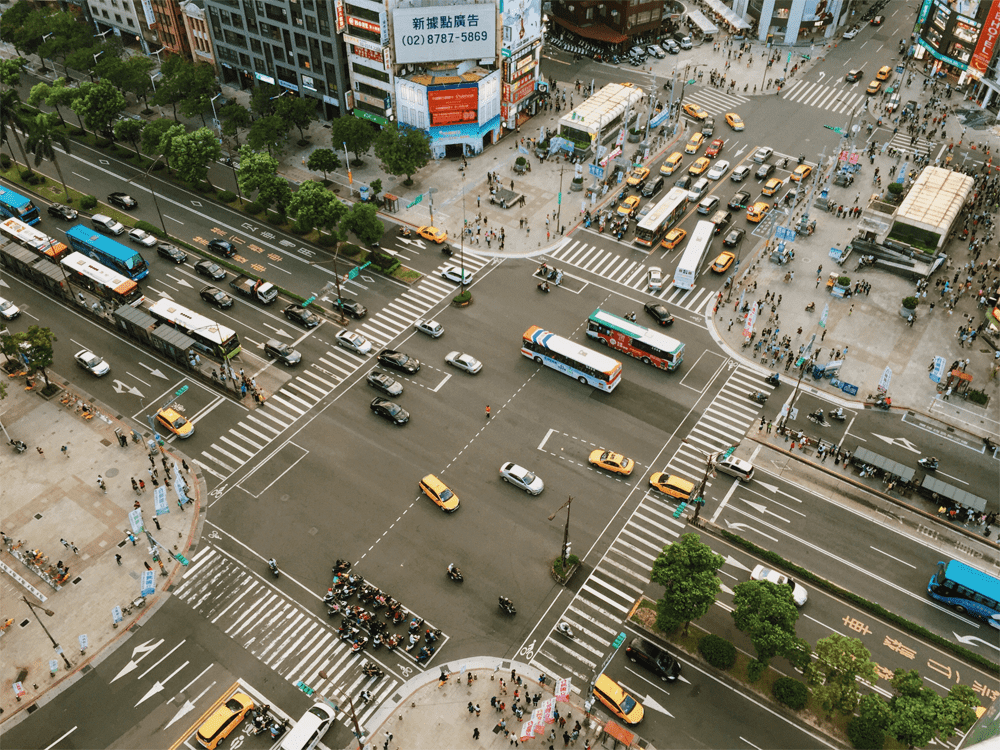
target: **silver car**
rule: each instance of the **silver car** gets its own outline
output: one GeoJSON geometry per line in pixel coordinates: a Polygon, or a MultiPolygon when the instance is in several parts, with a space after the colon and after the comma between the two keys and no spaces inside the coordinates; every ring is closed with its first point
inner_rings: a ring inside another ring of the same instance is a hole
{"type": "Polygon", "coordinates": [[[100,357],[88,350],[81,350],[75,355],[75,359],[78,365],[97,377],[101,377],[110,371],[110,366],[100,357]]]}
{"type": "Polygon", "coordinates": [[[344,329],[335,334],[338,345],[354,353],[361,355],[366,355],[371,351],[372,347],[370,342],[363,336],[355,332],[344,329]]]}
{"type": "Polygon", "coordinates": [[[436,321],[420,319],[415,321],[415,329],[433,338],[437,338],[444,334],[444,329],[442,325],[436,321]]]}
{"type": "Polygon", "coordinates": [[[476,374],[482,370],[482,363],[470,355],[456,351],[451,351],[445,358],[445,362],[470,374],[476,374]]]}
{"type": "Polygon", "coordinates": [[[503,464],[500,468],[500,476],[503,481],[509,483],[531,495],[536,496],[540,494],[544,489],[544,483],[537,475],[521,466],[511,462],[503,464]]]}
{"type": "Polygon", "coordinates": [[[128,233],[130,241],[131,241],[144,247],[154,247],[158,242],[157,238],[151,234],[140,229],[134,228],[128,233]]]}

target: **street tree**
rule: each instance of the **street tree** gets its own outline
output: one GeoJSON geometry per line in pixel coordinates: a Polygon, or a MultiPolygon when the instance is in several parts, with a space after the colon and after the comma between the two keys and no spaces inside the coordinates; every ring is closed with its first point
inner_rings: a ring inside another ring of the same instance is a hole
{"type": "Polygon", "coordinates": [[[0,84],[9,87],[17,87],[20,83],[21,76],[27,61],[23,58],[16,58],[14,59],[0,59],[0,84]]]}
{"type": "Polygon", "coordinates": [[[652,566],[651,581],[665,587],[664,595],[657,603],[656,627],[669,633],[683,623],[683,633],[687,635],[691,621],[702,617],[714,603],[722,583],[715,572],[724,564],[724,557],[713,552],[709,546],[701,542],[699,535],[687,532],[674,543],[663,548],[652,566]]]}
{"type": "Polygon", "coordinates": [[[169,144],[164,143],[168,132],[173,131],[169,137],[186,132],[183,126],[166,118],[158,118],[148,123],[141,133],[141,148],[144,153],[155,156],[165,154],[163,148],[169,144]]]}
{"type": "Polygon", "coordinates": [[[347,116],[334,119],[331,124],[331,142],[335,147],[344,145],[348,151],[354,153],[355,157],[352,163],[355,167],[363,164],[361,157],[369,151],[376,136],[376,132],[368,122],[359,118],[347,116]]]}
{"type": "Polygon", "coordinates": [[[328,182],[328,172],[336,170],[340,167],[340,162],[337,153],[331,149],[325,148],[319,148],[312,151],[307,160],[307,168],[313,171],[321,171],[324,175],[324,182],[328,182]]]}
{"type": "Polygon", "coordinates": [[[275,114],[276,102],[281,93],[281,89],[277,85],[262,83],[259,85],[255,86],[251,94],[250,109],[255,117],[263,117],[275,114]]]}
{"type": "Polygon", "coordinates": [[[67,11],[48,12],[43,11],[31,17],[26,32],[39,38],[47,36],[39,45],[35,51],[40,57],[57,60],[65,66],[72,55],[80,50],[92,47],[95,43],[93,35],[89,28],[78,21],[75,15],[67,11]]]}
{"type": "Polygon", "coordinates": [[[156,63],[148,57],[137,55],[122,58],[106,55],[100,56],[94,68],[94,72],[103,79],[107,80],[115,86],[123,93],[131,93],[137,100],[141,99],[148,106],[146,98],[152,89],[152,83],[148,74],[155,68],[156,63]]]}
{"type": "Polygon", "coordinates": [[[76,96],[76,90],[67,86],[65,78],[57,78],[51,85],[43,81],[32,86],[27,101],[29,105],[37,108],[43,103],[54,108],[61,124],[65,121],[60,105],[68,106],[72,98],[76,96]]]}
{"type": "Polygon", "coordinates": [[[178,120],[177,105],[185,99],[189,93],[186,87],[190,83],[186,75],[188,67],[193,63],[179,55],[169,55],[161,66],[161,78],[152,99],[153,103],[160,106],[170,106],[175,120],[178,120]]]}
{"type": "Polygon", "coordinates": [[[203,125],[207,125],[204,114],[211,108],[211,100],[218,92],[218,86],[214,70],[208,63],[193,63],[189,62],[182,69],[182,79],[186,94],[180,102],[181,113],[187,117],[200,116],[203,125]]]}
{"type": "Polygon", "coordinates": [[[0,16],[0,38],[10,43],[20,55],[27,55],[34,54],[42,41],[41,37],[31,36],[30,21],[32,14],[40,12],[32,8],[26,0],[19,0],[13,6],[5,10],[0,16]]]}
{"type": "Polygon", "coordinates": [[[331,192],[320,182],[309,180],[302,183],[289,200],[287,210],[288,215],[296,221],[297,227],[303,233],[307,232],[314,228],[323,228],[328,229],[336,225],[347,211],[347,207],[331,192]]]}
{"type": "Polygon", "coordinates": [[[375,155],[381,160],[383,169],[390,174],[397,176],[406,175],[405,185],[409,186],[413,184],[412,175],[428,163],[431,157],[430,140],[427,134],[420,130],[414,129],[401,130],[394,124],[390,124],[379,134],[374,144],[375,155]]]}
{"type": "Polygon", "coordinates": [[[735,586],[732,615],[736,627],[749,637],[757,653],[757,661],[761,669],[775,656],[783,656],[798,668],[804,668],[808,663],[810,651],[808,644],[795,635],[795,624],[800,614],[793,601],[791,588],[766,581],[746,581],[735,586]]]}
{"type": "Polygon", "coordinates": [[[59,146],[66,154],[70,154],[70,145],[68,137],[60,127],[59,117],[54,113],[38,113],[33,120],[29,121],[26,139],[26,149],[34,155],[34,166],[38,167],[44,159],[51,161],[54,165],[63,187],[67,202],[71,201],[58,159],[55,146],[59,146]]]}
{"type": "Polygon", "coordinates": [[[179,176],[193,186],[197,186],[204,180],[211,188],[211,183],[208,178],[208,168],[211,163],[219,159],[222,154],[221,147],[213,133],[206,126],[191,133],[186,133],[175,136],[171,139],[170,155],[173,160],[173,167],[179,176]]]}
{"type": "Polygon", "coordinates": [[[854,714],[860,700],[857,678],[861,678],[873,685],[877,680],[877,675],[869,653],[860,640],[834,633],[816,642],[815,650],[816,658],[805,668],[805,676],[812,688],[813,693],[820,701],[825,711],[831,715],[835,710],[846,715],[854,714]]]}
{"type": "Polygon", "coordinates": [[[136,152],[137,156],[141,156],[139,148],[143,133],[147,124],[145,121],[128,118],[116,122],[113,127],[113,132],[116,140],[123,141],[130,143],[136,152]]]}
{"type": "Polygon", "coordinates": [[[123,95],[114,86],[107,82],[101,81],[88,88],[84,94],[73,101],[71,107],[83,120],[88,128],[107,137],[111,135],[111,124],[116,116],[125,109],[126,103],[123,95]]]}
{"type": "Polygon", "coordinates": [[[280,154],[282,150],[281,145],[288,135],[288,125],[286,121],[277,115],[268,115],[257,119],[251,126],[246,138],[246,145],[257,151],[266,149],[270,156],[276,152],[280,154]]]}
{"type": "MultiPolygon", "coordinates": [[[[8,143],[10,149],[7,132],[13,133],[27,170],[32,171],[28,162],[28,158],[20,138],[19,131],[25,131],[27,119],[23,112],[23,105],[17,90],[13,88],[0,89],[0,137],[8,143]]],[[[10,155],[14,156],[12,150],[10,155]]]]}
{"type": "Polygon", "coordinates": [[[953,735],[956,729],[966,730],[975,720],[974,707],[979,704],[975,694],[969,686],[959,684],[953,685],[947,696],[942,698],[936,691],[925,687],[917,670],[908,671],[897,669],[891,682],[896,694],[889,702],[889,719],[885,729],[888,734],[910,747],[922,747],[935,739],[942,743],[953,735]]]}
{"type": "Polygon", "coordinates": [[[292,193],[286,180],[277,173],[278,162],[272,155],[255,151],[249,146],[244,146],[240,151],[240,167],[237,172],[237,180],[242,191],[248,195],[257,194],[256,202],[266,208],[277,206],[279,211],[284,211],[290,200],[292,193]]]}
{"type": "Polygon", "coordinates": [[[339,222],[340,229],[344,232],[352,232],[364,245],[370,245],[380,239],[384,233],[384,224],[379,220],[376,207],[370,203],[363,203],[359,202],[352,205],[348,211],[339,222]]]}
{"type": "Polygon", "coordinates": [[[305,141],[304,128],[316,119],[317,101],[311,97],[284,96],[276,100],[275,114],[286,122],[287,128],[294,127],[299,130],[301,140],[305,141]]]}
{"type": "Polygon", "coordinates": [[[27,331],[14,333],[13,337],[20,350],[27,351],[31,367],[41,372],[47,388],[51,386],[47,374],[47,368],[53,364],[54,352],[53,343],[58,340],[51,329],[32,324],[27,331]],[[21,344],[28,344],[23,348],[21,344]]]}
{"type": "Polygon", "coordinates": [[[243,105],[236,101],[231,101],[219,108],[218,115],[222,121],[221,130],[223,135],[235,138],[237,147],[239,146],[239,131],[249,127],[252,123],[252,118],[249,110],[243,105]]]}

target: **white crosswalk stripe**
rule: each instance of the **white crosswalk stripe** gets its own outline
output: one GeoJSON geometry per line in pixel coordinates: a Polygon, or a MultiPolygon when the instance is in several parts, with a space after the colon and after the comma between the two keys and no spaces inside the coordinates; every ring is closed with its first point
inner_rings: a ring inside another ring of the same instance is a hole
{"type": "MultiPolygon", "coordinates": [[[[640,261],[622,260],[622,256],[617,253],[590,245],[583,240],[570,241],[563,247],[547,255],[559,266],[571,265],[582,270],[597,274],[609,280],[643,293],[648,293],[647,274],[649,265],[659,265],[655,262],[647,264],[640,261]]],[[[703,312],[709,304],[714,304],[714,297],[710,289],[697,287],[687,290],[675,287],[671,281],[663,290],[651,294],[673,307],[681,308],[698,313],[703,312]]]]}
{"type": "MultiPolygon", "coordinates": [[[[306,366],[281,388],[266,399],[265,407],[246,416],[240,424],[201,453],[199,463],[205,470],[220,480],[237,469],[271,440],[297,421],[345,380],[352,377],[361,367],[371,366],[371,356],[363,357],[339,348],[326,351],[317,362],[306,366]],[[233,438],[242,440],[246,446],[235,443],[233,438]]],[[[423,317],[444,299],[456,293],[457,287],[440,278],[440,267],[378,313],[368,318],[354,329],[369,340],[375,353],[413,325],[416,320],[423,317]]],[[[466,250],[464,263],[467,272],[477,272],[489,263],[490,259],[466,250]]]]}
{"type": "Polygon", "coordinates": [[[859,85],[852,85],[848,87],[841,85],[825,85],[817,82],[798,80],[791,84],[782,94],[783,99],[805,105],[820,108],[838,114],[851,112],[860,107],[869,97],[863,88],[859,89],[859,85]]]}
{"type": "MultiPolygon", "coordinates": [[[[531,663],[543,672],[556,678],[572,677],[576,688],[581,688],[593,678],[595,669],[602,663],[612,642],[647,584],[653,563],[664,547],[672,543],[687,531],[685,524],[674,516],[678,501],[650,488],[603,557],[568,605],[559,620],[569,625],[575,636],[571,641],[553,628],[528,657],[531,663]]],[[[749,391],[770,390],[763,376],[738,367],[730,375],[716,396],[663,470],[694,481],[704,473],[705,453],[714,453],[739,443],[758,418],[759,408],[746,396],[749,391]]]]}
{"type": "Polygon", "coordinates": [[[912,136],[901,131],[892,136],[888,142],[889,147],[905,152],[910,156],[915,152],[925,155],[929,153],[934,144],[925,138],[917,136],[915,143],[912,136]]]}
{"type": "MultiPolygon", "coordinates": [[[[355,696],[362,690],[370,690],[373,699],[367,705],[356,703],[359,723],[371,715],[381,703],[391,698],[403,680],[385,668],[386,676],[379,679],[366,677],[361,671],[362,664],[368,659],[387,652],[352,654],[350,645],[338,637],[330,621],[303,608],[250,573],[243,564],[218,548],[206,545],[195,554],[175,591],[175,595],[284,679],[292,683],[302,681],[321,694],[339,693],[355,696]],[[327,674],[326,680],[317,676],[321,669],[327,674]]],[[[409,659],[401,649],[388,659],[391,663],[398,657],[409,659]]],[[[338,720],[351,724],[349,713],[338,720]]],[[[403,633],[406,627],[400,626],[394,629],[403,633]]]]}
{"type": "MultiPolygon", "coordinates": [[[[715,117],[738,109],[740,105],[748,103],[750,98],[737,94],[729,94],[724,91],[708,87],[685,93],[685,101],[698,104],[715,117]]],[[[717,122],[717,127],[721,124],[717,122]]]]}

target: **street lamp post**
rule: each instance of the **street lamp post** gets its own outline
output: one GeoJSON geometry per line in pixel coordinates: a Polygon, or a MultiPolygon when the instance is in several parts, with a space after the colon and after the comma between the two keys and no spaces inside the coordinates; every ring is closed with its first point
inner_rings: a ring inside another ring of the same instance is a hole
{"type": "MultiPolygon", "coordinates": [[[[67,670],[71,670],[72,666],[64,652],[51,634],[45,626],[43,621],[37,615],[35,611],[36,605],[29,601],[26,597],[22,595],[22,600],[29,608],[38,620],[39,624],[52,643],[57,653],[61,655],[64,661],[67,670]]],[[[55,613],[48,609],[41,607],[37,607],[47,616],[52,617],[55,613]]]]}
{"type": "MultiPolygon", "coordinates": [[[[561,216],[561,206],[562,190],[563,178],[564,164],[560,163],[560,176],[557,209],[557,228],[560,228],[561,216]]],[[[464,172],[463,174],[463,180],[464,178],[464,172]]],[[[560,229],[560,234],[562,233],[560,229]]]]}
{"type": "MultiPolygon", "coordinates": [[[[344,695],[354,728],[354,736],[359,740],[358,750],[364,750],[363,736],[360,728],[352,701],[349,695],[345,691],[344,695]]],[[[327,681],[329,678],[325,670],[318,670],[318,676],[327,681]]],[[[333,708],[336,710],[341,710],[334,703],[333,708]]]]}
{"type": "Polygon", "coordinates": [[[219,135],[221,138],[221,125],[219,121],[218,116],[214,104],[215,100],[222,96],[221,90],[218,94],[210,99],[210,102],[213,113],[213,121],[217,129],[219,135]]]}
{"type": "Polygon", "coordinates": [[[461,287],[464,293],[466,285],[464,261],[464,241],[466,226],[466,205],[465,184],[466,180],[465,173],[463,169],[462,177],[463,181],[462,192],[463,224],[460,237],[460,261],[461,283],[461,287]]]}
{"type": "MultiPolygon", "coordinates": [[[[149,181],[149,175],[154,166],[156,165],[163,155],[161,153],[153,162],[143,175],[142,179],[146,182],[147,190],[148,188],[154,201],[154,206],[159,217],[165,238],[170,239],[170,235],[166,228],[163,216],[159,208],[156,193],[153,189],[149,181]]],[[[128,182],[134,184],[134,180],[129,178],[128,182]]]]}
{"type": "Polygon", "coordinates": [[[564,507],[567,511],[561,555],[562,568],[564,575],[566,571],[568,554],[570,550],[569,535],[569,528],[571,505],[573,497],[569,496],[567,500],[552,514],[548,518],[549,521],[553,521],[555,517],[564,507]]]}

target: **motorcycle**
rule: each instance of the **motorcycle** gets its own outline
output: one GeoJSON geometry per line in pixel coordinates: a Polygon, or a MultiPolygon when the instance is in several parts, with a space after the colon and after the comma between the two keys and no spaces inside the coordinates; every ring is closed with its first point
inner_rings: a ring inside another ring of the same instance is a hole
{"type": "Polygon", "coordinates": [[[798,164],[800,164],[800,165],[805,162],[805,158],[806,158],[804,154],[800,154],[798,158],[798,164]]]}
{"type": "Polygon", "coordinates": [[[805,311],[810,312],[814,311],[815,309],[815,302],[811,302],[805,307],[805,311]]]}
{"type": "Polygon", "coordinates": [[[516,615],[516,609],[512,601],[506,597],[500,595],[498,602],[501,609],[507,614],[516,615]]]}
{"type": "Polygon", "coordinates": [[[928,471],[935,471],[938,467],[938,459],[935,457],[926,457],[917,460],[919,466],[928,471]]]}
{"type": "Polygon", "coordinates": [[[880,398],[875,402],[874,407],[884,410],[889,410],[891,407],[891,399],[887,398],[880,398]]]}
{"type": "Polygon", "coordinates": [[[453,250],[449,245],[445,244],[441,247],[442,253],[449,257],[453,255],[453,250]]]}
{"type": "Polygon", "coordinates": [[[10,439],[9,443],[15,450],[19,455],[27,450],[27,445],[23,441],[10,439]]]}
{"type": "Polygon", "coordinates": [[[423,646],[419,652],[416,659],[417,663],[428,660],[432,656],[436,650],[434,646],[423,646]]]}
{"type": "Polygon", "coordinates": [[[440,629],[433,630],[427,629],[425,635],[425,641],[428,643],[432,643],[436,641],[441,637],[442,633],[440,629]]]}
{"type": "Polygon", "coordinates": [[[463,576],[460,569],[453,564],[449,564],[447,571],[448,576],[452,581],[463,582],[463,576]]]}
{"type": "Polygon", "coordinates": [[[412,230],[408,227],[400,227],[399,232],[399,236],[408,238],[413,234],[412,230]]]}
{"type": "Polygon", "coordinates": [[[375,663],[366,661],[362,667],[362,673],[366,676],[379,678],[384,676],[384,671],[375,663]]]}
{"type": "Polygon", "coordinates": [[[565,636],[570,639],[575,639],[575,635],[568,623],[564,622],[560,622],[557,626],[557,631],[561,634],[565,636]]]}
{"type": "Polygon", "coordinates": [[[280,723],[276,720],[273,721],[269,729],[271,736],[273,742],[277,741],[285,732],[291,721],[286,717],[280,723]]]}
{"type": "Polygon", "coordinates": [[[336,593],[332,587],[327,591],[322,600],[324,604],[335,604],[339,603],[336,593]]]}
{"type": "Polygon", "coordinates": [[[355,587],[358,587],[364,584],[364,578],[360,575],[350,574],[347,579],[347,583],[355,587]]]}
{"type": "Polygon", "coordinates": [[[763,405],[767,401],[768,397],[765,393],[758,391],[748,393],[748,397],[758,403],[763,405]]]}
{"type": "Polygon", "coordinates": [[[408,629],[410,633],[419,633],[424,623],[424,618],[414,618],[410,623],[408,629]]]}
{"type": "Polygon", "coordinates": [[[549,284],[546,282],[542,282],[537,284],[537,288],[544,293],[548,293],[550,290],[549,284]]]}
{"type": "Polygon", "coordinates": [[[332,571],[334,575],[342,573],[345,573],[350,570],[351,564],[348,560],[338,559],[332,568],[332,571]]]}
{"type": "Polygon", "coordinates": [[[351,649],[352,653],[360,653],[365,647],[367,645],[368,639],[366,636],[359,636],[352,644],[351,649]]]}
{"type": "Polygon", "coordinates": [[[411,651],[420,641],[420,637],[419,633],[411,633],[408,639],[408,643],[405,648],[407,652],[411,651]]]}
{"type": "MultiPolygon", "coordinates": [[[[405,621],[407,615],[405,611],[401,608],[391,612],[391,619],[393,625],[398,625],[405,621]]],[[[385,617],[390,618],[390,612],[387,612],[385,617]]]]}
{"type": "Polygon", "coordinates": [[[338,630],[339,638],[342,640],[350,642],[354,641],[360,634],[360,629],[357,627],[351,624],[346,619],[338,630]]]}
{"type": "Polygon", "coordinates": [[[821,409],[807,415],[808,419],[814,423],[822,426],[826,426],[829,424],[824,418],[824,413],[822,409],[821,409]]]}
{"type": "Polygon", "coordinates": [[[372,645],[373,649],[377,649],[383,644],[383,640],[380,633],[374,633],[372,640],[372,645]]]}
{"type": "Polygon", "coordinates": [[[780,168],[782,169],[786,169],[788,164],[788,157],[785,157],[782,162],[780,168]]]}
{"type": "Polygon", "coordinates": [[[386,646],[387,650],[392,651],[396,649],[401,641],[401,637],[398,635],[393,635],[391,636],[386,636],[383,640],[384,645],[386,646]]]}
{"type": "Polygon", "coordinates": [[[381,592],[376,595],[372,601],[373,609],[377,610],[382,608],[386,606],[389,597],[384,593],[381,592]]]}
{"type": "Polygon", "coordinates": [[[829,417],[837,421],[845,421],[846,417],[844,413],[842,408],[839,408],[830,412],[829,417]]]}
{"type": "Polygon", "coordinates": [[[272,558],[268,561],[268,565],[274,577],[277,578],[279,577],[279,572],[276,560],[272,558]]]}
{"type": "Polygon", "coordinates": [[[333,604],[327,609],[328,615],[331,618],[338,614],[344,614],[344,605],[338,602],[333,604]]]}
{"type": "Polygon", "coordinates": [[[780,382],[780,377],[777,373],[773,373],[766,378],[766,383],[773,386],[778,386],[780,382]]]}

